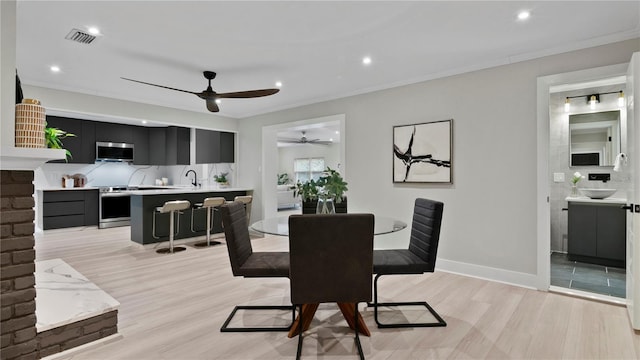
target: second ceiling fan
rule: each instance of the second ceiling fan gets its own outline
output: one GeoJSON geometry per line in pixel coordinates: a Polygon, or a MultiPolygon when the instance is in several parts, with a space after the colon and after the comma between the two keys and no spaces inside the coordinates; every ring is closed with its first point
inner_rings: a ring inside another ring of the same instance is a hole
{"type": "Polygon", "coordinates": [[[331,141],[325,141],[318,139],[308,139],[306,136],[306,131],[301,131],[302,136],[298,139],[282,138],[278,138],[278,142],[284,143],[299,144],[308,144],[325,145],[329,145],[334,143],[331,141]]]}
{"type": "Polygon", "coordinates": [[[219,108],[216,102],[217,99],[232,98],[251,98],[267,96],[275,94],[279,92],[279,89],[264,89],[243,91],[224,93],[218,93],[213,90],[211,86],[211,80],[216,77],[216,73],[212,71],[204,71],[203,74],[208,81],[208,87],[204,91],[196,92],[174,88],[122,77],[121,79],[172,90],[193,94],[205,100],[207,108],[210,112],[218,112],[219,108]]]}

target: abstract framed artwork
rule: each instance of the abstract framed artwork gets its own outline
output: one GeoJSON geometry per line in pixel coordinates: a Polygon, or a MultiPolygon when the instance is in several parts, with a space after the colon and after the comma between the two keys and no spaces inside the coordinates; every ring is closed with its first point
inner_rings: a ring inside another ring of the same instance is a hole
{"type": "Polygon", "coordinates": [[[452,183],[452,119],[439,121],[409,125],[393,126],[393,183],[452,183]]]}

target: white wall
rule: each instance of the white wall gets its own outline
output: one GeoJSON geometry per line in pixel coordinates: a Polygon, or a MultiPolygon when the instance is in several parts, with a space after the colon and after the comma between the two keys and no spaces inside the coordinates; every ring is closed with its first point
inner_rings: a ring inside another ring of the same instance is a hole
{"type": "Polygon", "coordinates": [[[324,158],[325,162],[325,165],[333,169],[337,169],[340,162],[340,149],[338,144],[328,145],[319,145],[306,144],[302,145],[282,147],[278,148],[279,158],[279,169],[278,173],[287,173],[292,182],[295,181],[295,177],[293,165],[295,159],[302,158],[324,158]]]}
{"type": "MultiPolygon", "coordinates": [[[[250,154],[260,153],[263,126],[343,113],[347,118],[343,141],[346,145],[346,159],[349,169],[346,178],[349,184],[349,211],[370,211],[380,216],[392,216],[410,223],[413,203],[417,196],[445,202],[438,267],[474,275],[534,286],[537,269],[537,199],[548,194],[537,194],[537,132],[536,93],[537,77],[546,75],[627,62],[640,45],[638,39],[497,67],[348,98],[310,105],[241,120],[239,125],[240,151],[239,173],[244,186],[252,187],[259,198],[262,191],[260,178],[261,158],[250,154]],[[392,184],[392,126],[453,118],[453,184],[392,184]]],[[[406,246],[409,232],[405,230],[383,239],[376,238],[376,247],[406,246]]],[[[258,202],[252,214],[258,220],[264,212],[258,202]]]]}

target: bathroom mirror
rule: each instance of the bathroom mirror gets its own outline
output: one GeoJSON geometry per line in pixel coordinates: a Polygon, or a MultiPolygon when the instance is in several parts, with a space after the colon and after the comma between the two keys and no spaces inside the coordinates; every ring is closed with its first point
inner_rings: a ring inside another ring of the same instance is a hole
{"type": "Polygon", "coordinates": [[[569,142],[570,166],[613,166],[617,154],[621,152],[620,135],[620,110],[580,114],[574,114],[569,116],[569,142]]]}

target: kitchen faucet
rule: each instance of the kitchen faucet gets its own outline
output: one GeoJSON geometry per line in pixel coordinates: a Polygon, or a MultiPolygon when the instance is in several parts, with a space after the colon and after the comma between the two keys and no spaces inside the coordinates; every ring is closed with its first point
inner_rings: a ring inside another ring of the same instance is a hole
{"type": "Polygon", "coordinates": [[[194,173],[194,180],[192,181],[192,185],[197,187],[198,186],[197,177],[197,173],[193,170],[188,170],[185,175],[185,177],[188,177],[189,173],[192,172],[194,173]]]}

